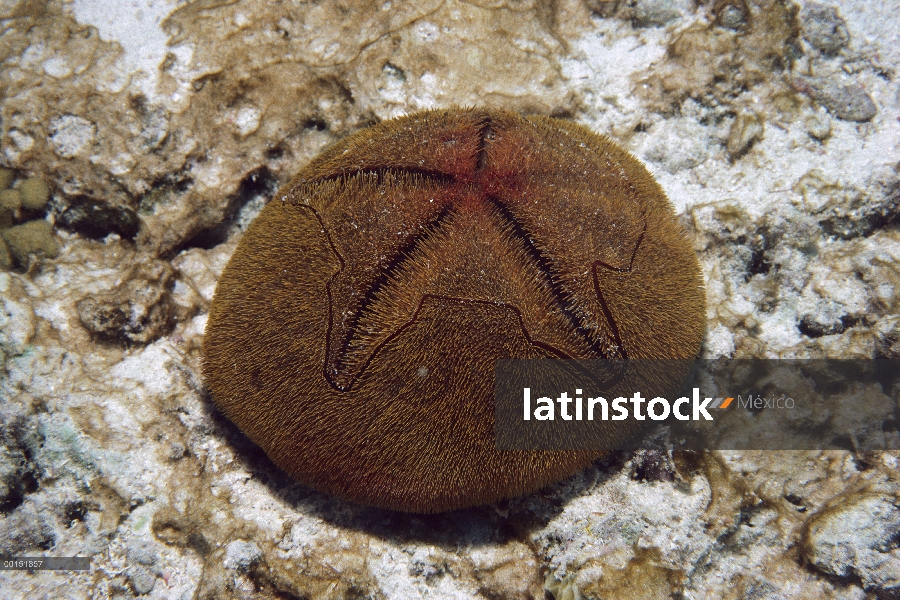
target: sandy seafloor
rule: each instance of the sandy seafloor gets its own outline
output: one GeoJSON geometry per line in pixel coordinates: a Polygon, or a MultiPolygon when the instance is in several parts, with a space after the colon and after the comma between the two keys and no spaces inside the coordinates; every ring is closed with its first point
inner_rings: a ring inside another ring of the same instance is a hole
{"type": "MultiPolygon", "coordinates": [[[[1,161],[15,188],[37,176],[51,193],[46,206],[3,208],[7,226],[33,223],[7,238],[9,271],[0,272],[0,436],[0,555],[91,555],[90,573],[0,571],[1,598],[484,598],[629,599],[900,598],[900,451],[832,451],[667,453],[664,446],[612,457],[542,492],[495,505],[440,515],[412,516],[345,504],[292,482],[214,408],[199,373],[201,339],[215,283],[243,230],[276,187],[327,145],[368,124],[424,108],[481,105],[569,118],[609,135],[642,160],[663,186],[693,239],[708,287],[706,358],[900,358],[900,83],[900,14],[896,2],[854,0],[830,4],[765,0],[583,0],[433,0],[366,2],[2,0],[0,4],[1,161]]],[[[884,446],[897,448],[896,425],[883,427],[884,446]]]]}

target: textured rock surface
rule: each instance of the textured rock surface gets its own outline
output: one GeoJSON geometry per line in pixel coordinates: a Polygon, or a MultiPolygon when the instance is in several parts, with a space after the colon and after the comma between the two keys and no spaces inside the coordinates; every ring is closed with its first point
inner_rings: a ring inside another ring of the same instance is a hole
{"type": "Polygon", "coordinates": [[[3,210],[9,225],[49,228],[60,253],[44,251],[0,274],[0,553],[92,556],[92,573],[1,572],[0,585],[6,597],[225,598],[603,598],[891,598],[897,596],[900,452],[669,452],[657,447],[611,457],[539,494],[477,509],[424,518],[345,505],[288,480],[214,408],[199,377],[200,346],[209,300],[240,233],[273,190],[324,146],[368,123],[427,107],[485,105],[572,118],[611,135],[649,165],[690,230],[708,283],[707,357],[900,357],[900,120],[898,17],[891,2],[812,3],[783,0],[564,0],[554,3],[514,0],[282,3],[155,0],[147,3],[13,1],[3,4],[0,76],[6,88],[0,104],[0,189],[40,177],[51,196],[44,208],[3,210]]]}
{"type": "Polygon", "coordinates": [[[160,261],[145,261],[124,274],[124,281],[108,292],[89,295],[75,303],[75,307],[82,325],[97,337],[107,341],[130,343],[150,343],[168,332],[174,319],[170,289],[174,281],[174,271],[167,263],[160,261]]]}
{"type": "Polygon", "coordinates": [[[805,554],[810,563],[825,573],[846,579],[858,579],[865,589],[887,595],[896,595],[900,590],[900,550],[895,542],[900,534],[900,503],[896,497],[879,494],[855,494],[816,515],[810,522],[805,542],[805,554]]]}

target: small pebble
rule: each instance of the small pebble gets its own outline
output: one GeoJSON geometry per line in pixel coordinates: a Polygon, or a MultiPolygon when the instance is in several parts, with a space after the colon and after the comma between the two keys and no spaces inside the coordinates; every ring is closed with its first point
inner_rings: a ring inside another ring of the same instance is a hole
{"type": "Polygon", "coordinates": [[[151,566],[158,560],[158,556],[152,543],[145,540],[137,540],[128,545],[127,554],[129,560],[146,566],[151,566]]]}
{"type": "Polygon", "coordinates": [[[635,24],[641,26],[662,26],[682,15],[673,4],[672,0],[638,0],[634,8],[633,16],[635,24]]]}
{"type": "Polygon", "coordinates": [[[739,3],[728,3],[718,10],[716,17],[716,23],[720,26],[734,30],[740,30],[745,26],[747,21],[746,6],[739,3]]]}
{"type": "Polygon", "coordinates": [[[877,108],[871,98],[859,84],[852,84],[845,86],[830,86],[824,89],[816,98],[826,109],[840,119],[856,122],[863,122],[871,120],[877,113],[877,108]]]}
{"type": "Polygon", "coordinates": [[[801,21],[803,25],[803,36],[814,48],[827,55],[835,55],[848,43],[850,37],[845,22],[839,15],[835,7],[816,3],[811,3],[804,7],[800,14],[801,21]]]}
{"type": "Polygon", "coordinates": [[[261,559],[262,553],[258,546],[254,543],[243,540],[235,540],[227,544],[223,567],[240,572],[246,572],[256,563],[261,559]]]}
{"type": "Polygon", "coordinates": [[[733,160],[736,159],[746,153],[754,143],[762,138],[764,132],[763,121],[759,116],[753,113],[740,113],[736,118],[730,129],[728,139],[726,143],[726,148],[733,160]]]}
{"type": "Polygon", "coordinates": [[[810,115],[805,122],[807,133],[813,138],[820,141],[824,141],[830,137],[832,133],[832,126],[831,119],[827,113],[810,115]]]}
{"type": "Polygon", "coordinates": [[[43,179],[37,177],[33,177],[26,180],[19,185],[18,190],[21,195],[23,207],[30,210],[40,210],[44,208],[49,198],[49,188],[43,179]]]}
{"type": "Polygon", "coordinates": [[[53,233],[51,224],[44,220],[35,220],[8,229],[2,232],[2,236],[15,260],[21,265],[27,264],[29,254],[42,254],[47,257],[56,257],[59,252],[59,247],[53,233]]]}
{"type": "Polygon", "coordinates": [[[175,275],[174,270],[167,262],[151,259],[138,264],[115,288],[104,292],[92,292],[74,304],[81,323],[93,334],[108,341],[127,345],[150,343],[168,332],[174,323],[172,302],[170,292],[175,275]]]}
{"type": "Polygon", "coordinates": [[[139,595],[147,594],[152,591],[156,583],[156,576],[147,569],[140,566],[135,566],[128,569],[126,573],[128,576],[135,591],[139,595]]]}
{"type": "Polygon", "coordinates": [[[12,169],[4,168],[0,167],[0,190],[6,189],[10,187],[15,177],[15,173],[12,169]]]}
{"type": "Polygon", "coordinates": [[[877,113],[877,107],[871,98],[860,84],[856,83],[841,85],[836,82],[826,79],[810,79],[798,78],[797,83],[802,90],[837,118],[848,121],[859,122],[865,122],[871,120],[877,113]]]}

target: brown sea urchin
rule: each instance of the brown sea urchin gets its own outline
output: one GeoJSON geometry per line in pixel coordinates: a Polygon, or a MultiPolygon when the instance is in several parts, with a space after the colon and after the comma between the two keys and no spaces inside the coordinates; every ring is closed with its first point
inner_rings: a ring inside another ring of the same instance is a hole
{"type": "Polygon", "coordinates": [[[704,333],[705,303],[698,261],[663,191],[641,163],[608,139],[572,122],[492,110],[445,110],[415,114],[369,127],[332,146],[303,169],[249,227],[217,285],[204,340],[205,376],[216,404],[289,475],[318,489],[360,503],[413,512],[435,512],[482,504],[525,493],[563,478],[590,463],[596,453],[569,451],[498,451],[494,445],[493,371],[495,360],[509,358],[691,358],[697,355],[704,333]]]}

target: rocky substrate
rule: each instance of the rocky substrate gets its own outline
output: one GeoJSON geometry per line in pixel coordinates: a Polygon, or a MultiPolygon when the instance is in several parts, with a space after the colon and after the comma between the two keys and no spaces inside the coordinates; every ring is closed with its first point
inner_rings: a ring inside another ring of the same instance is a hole
{"type": "Polygon", "coordinates": [[[0,571],[4,597],[227,598],[687,598],[900,598],[900,454],[896,421],[883,426],[887,451],[671,451],[654,439],[638,451],[608,455],[580,474],[533,495],[475,509],[431,516],[406,515],[345,504],[290,481],[215,408],[200,378],[200,350],[207,309],[219,277],[245,227],[279,185],[326,145],[368,124],[427,107],[483,105],[573,119],[611,136],[646,163],[670,197],[693,239],[707,283],[709,358],[900,358],[900,99],[896,9],[889,2],[797,3],[786,0],[565,0],[551,4],[516,0],[284,3],[149,2],[139,10],[118,2],[17,2],[2,6],[0,136],[0,555],[91,555],[90,573],[0,571]]]}

